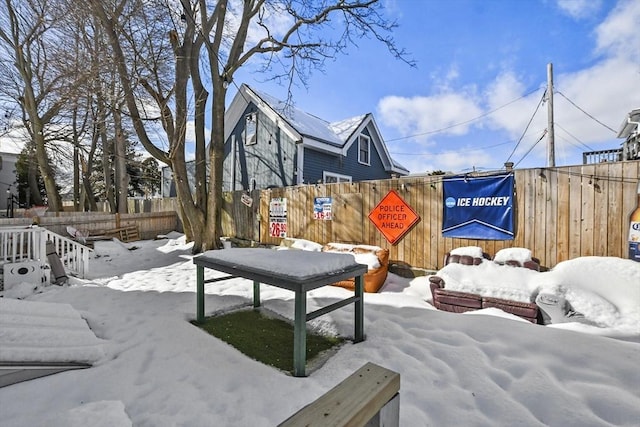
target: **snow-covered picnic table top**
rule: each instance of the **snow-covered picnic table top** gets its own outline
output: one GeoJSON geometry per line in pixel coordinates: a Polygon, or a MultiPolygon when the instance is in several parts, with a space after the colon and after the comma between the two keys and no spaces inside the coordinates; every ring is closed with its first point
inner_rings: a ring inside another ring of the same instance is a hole
{"type": "Polygon", "coordinates": [[[194,263],[199,266],[213,269],[236,276],[245,278],[291,290],[309,290],[335,282],[364,274],[369,269],[366,265],[357,263],[353,255],[347,254],[297,250],[278,250],[263,248],[233,248],[208,251],[194,258],[194,263]]]}

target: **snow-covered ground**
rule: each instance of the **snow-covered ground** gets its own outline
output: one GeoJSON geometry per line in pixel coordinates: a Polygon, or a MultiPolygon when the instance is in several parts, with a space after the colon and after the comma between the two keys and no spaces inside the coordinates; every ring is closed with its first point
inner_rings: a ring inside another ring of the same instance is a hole
{"type": "MultiPolygon", "coordinates": [[[[0,426],[275,426],[370,361],[401,374],[400,426],[545,426],[638,426],[640,417],[640,263],[616,258],[587,257],[559,264],[551,272],[533,274],[514,267],[509,274],[523,271],[522,286],[560,293],[591,322],[538,326],[495,309],[459,314],[437,311],[428,303],[431,298],[427,277],[408,279],[390,274],[380,294],[365,294],[365,342],[346,344],[308,377],[300,379],[250,359],[220,340],[215,339],[189,323],[195,316],[195,268],[189,246],[181,235],[173,234],[164,239],[123,244],[117,241],[97,242],[89,280],[72,279],[68,285],[39,287],[24,284],[5,291],[0,303],[0,359],[14,347],[29,341],[29,348],[13,349],[30,361],[54,357],[83,359],[93,361],[93,368],[70,371],[0,388],[0,426]],[[11,314],[19,310],[29,318],[48,315],[52,336],[30,341],[24,337],[47,328],[11,314]],[[96,336],[58,331],[77,328],[77,311],[96,336]],[[7,324],[26,323],[23,337],[7,324]]],[[[247,305],[252,301],[252,283],[242,278],[205,285],[207,314],[247,305]]],[[[353,308],[349,306],[313,320],[311,325],[326,331],[347,336],[353,335],[353,308]]],[[[293,293],[263,284],[261,295],[264,307],[291,319],[293,315],[293,293]]],[[[444,271],[471,290],[493,266],[456,266],[444,271]]],[[[346,289],[328,286],[309,293],[308,310],[313,310],[350,295],[346,289]]],[[[207,277],[219,274],[208,270],[207,277]]]]}

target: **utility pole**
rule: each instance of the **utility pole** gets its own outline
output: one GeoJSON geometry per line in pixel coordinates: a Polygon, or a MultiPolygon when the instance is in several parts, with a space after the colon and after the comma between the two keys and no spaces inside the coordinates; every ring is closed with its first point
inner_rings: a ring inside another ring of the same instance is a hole
{"type": "Polygon", "coordinates": [[[547,89],[546,93],[548,116],[548,145],[547,147],[548,157],[547,167],[555,167],[555,152],[554,129],[553,95],[553,67],[552,63],[548,63],[547,70],[547,89]]]}

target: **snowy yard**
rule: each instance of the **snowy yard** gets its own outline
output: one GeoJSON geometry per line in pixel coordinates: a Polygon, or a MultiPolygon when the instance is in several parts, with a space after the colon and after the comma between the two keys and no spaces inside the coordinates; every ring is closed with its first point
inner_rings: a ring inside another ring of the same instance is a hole
{"type": "MultiPolygon", "coordinates": [[[[97,242],[89,280],[71,279],[70,285],[39,287],[22,285],[6,292],[0,302],[0,359],[11,350],[33,360],[50,357],[58,346],[58,358],[83,358],[95,362],[92,368],[66,372],[0,388],[0,425],[5,426],[177,426],[274,426],[318,397],[369,361],[401,373],[400,425],[405,426],[488,425],[615,426],[637,426],[640,419],[640,263],[614,258],[586,258],[557,266],[541,285],[564,293],[594,324],[568,323],[547,326],[535,325],[492,308],[460,315],[438,311],[428,303],[431,297],[427,278],[406,279],[390,274],[380,294],[365,294],[365,342],[346,345],[307,378],[296,378],[250,359],[189,323],[195,316],[195,264],[183,236],[173,234],[166,239],[122,244],[118,242],[97,242]],[[85,339],[69,333],[31,343],[29,348],[15,348],[20,341],[14,327],[9,334],[9,298],[35,302],[27,313],[68,313],[54,331],[77,325],[70,308],[84,318],[95,335],[85,339]],[[75,336],[75,349],[66,340],[75,336]]],[[[249,304],[252,297],[252,283],[242,278],[205,285],[207,314],[249,304]]],[[[309,322],[318,329],[347,336],[353,335],[353,307],[345,307],[309,322]]],[[[293,315],[293,293],[263,284],[261,295],[264,307],[291,319],[293,315]]],[[[328,286],[309,293],[308,310],[314,310],[351,294],[347,289],[328,286]]],[[[207,270],[207,277],[218,274],[207,270]]]]}

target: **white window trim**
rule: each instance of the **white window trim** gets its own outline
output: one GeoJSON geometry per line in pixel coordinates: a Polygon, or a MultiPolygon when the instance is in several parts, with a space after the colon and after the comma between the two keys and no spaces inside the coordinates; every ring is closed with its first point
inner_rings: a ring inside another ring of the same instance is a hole
{"type": "Polygon", "coordinates": [[[253,145],[257,143],[258,123],[258,115],[257,111],[255,111],[244,115],[245,119],[244,138],[244,145],[253,145]],[[255,127],[254,131],[251,135],[247,135],[247,123],[251,117],[255,127]]]}
{"type": "Polygon", "coordinates": [[[362,134],[358,136],[358,162],[365,165],[370,166],[371,162],[371,139],[367,136],[362,134]],[[362,161],[361,156],[361,148],[362,140],[365,139],[367,143],[367,144],[368,161],[366,162],[362,161]]]}
{"type": "Polygon", "coordinates": [[[327,179],[327,177],[332,177],[336,178],[338,183],[343,182],[352,182],[352,178],[351,176],[343,175],[331,172],[323,171],[323,183],[326,183],[327,179]]]}

